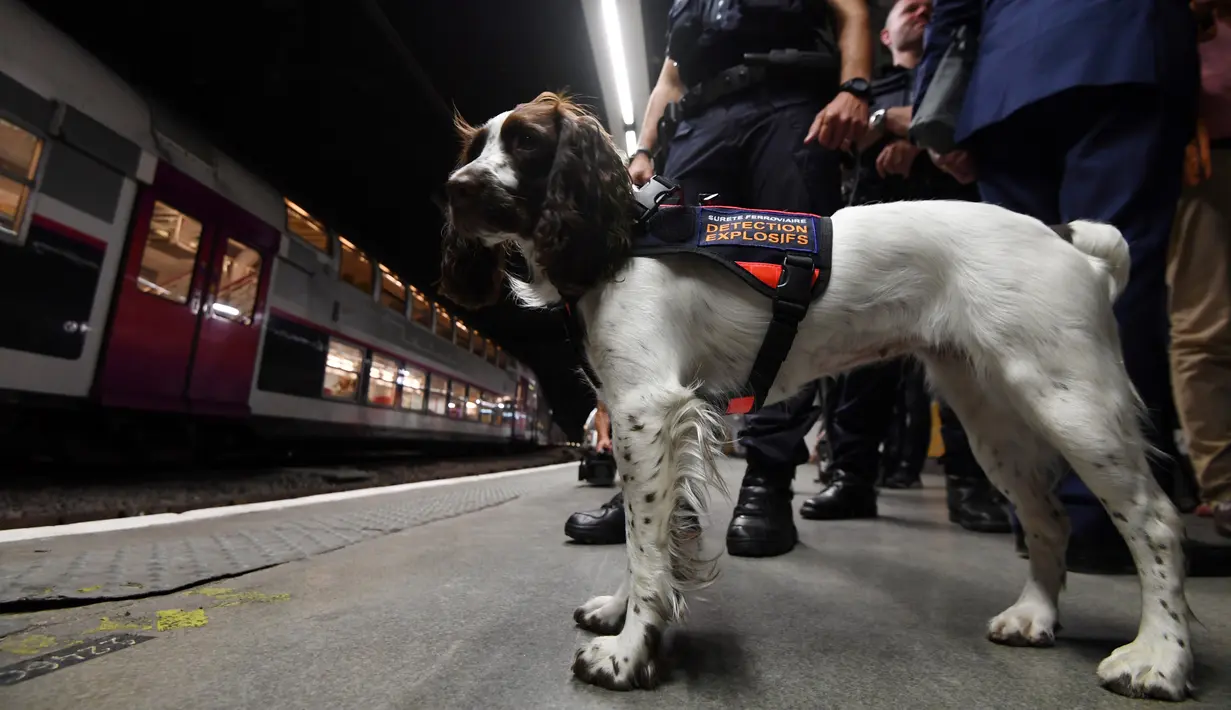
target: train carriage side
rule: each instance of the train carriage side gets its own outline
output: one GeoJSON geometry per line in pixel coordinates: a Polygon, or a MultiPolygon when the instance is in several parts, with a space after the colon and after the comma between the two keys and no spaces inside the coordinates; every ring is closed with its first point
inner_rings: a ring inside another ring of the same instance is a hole
{"type": "Polygon", "coordinates": [[[505,441],[517,439],[516,368],[521,367],[501,347],[402,280],[392,269],[369,258],[360,248],[287,199],[286,204],[288,231],[278,255],[270,298],[266,331],[251,400],[254,415],[274,420],[290,418],[361,427],[368,436],[403,436],[408,432],[417,437],[448,440],[505,441]]]}
{"type": "MultiPolygon", "coordinates": [[[[90,394],[99,355],[103,349],[114,286],[119,269],[131,214],[139,187],[152,181],[157,161],[150,145],[134,136],[150,135],[150,121],[142,103],[85,51],[69,42],[22,3],[0,0],[0,163],[0,390],[9,404],[31,402],[59,406],[83,401],[90,394]]],[[[23,417],[13,414],[14,425],[22,425],[23,417]]]]}
{"type": "MultiPolygon", "coordinates": [[[[144,422],[196,425],[207,420],[291,432],[310,424],[320,433],[458,441],[533,442],[539,416],[536,378],[495,343],[452,315],[244,169],[130,86],[21,2],[0,0],[0,169],[0,401],[8,402],[6,424],[34,422],[46,403],[78,405],[76,411],[157,414],[144,422]]],[[[107,415],[102,428],[125,428],[126,418],[107,415]]]]}

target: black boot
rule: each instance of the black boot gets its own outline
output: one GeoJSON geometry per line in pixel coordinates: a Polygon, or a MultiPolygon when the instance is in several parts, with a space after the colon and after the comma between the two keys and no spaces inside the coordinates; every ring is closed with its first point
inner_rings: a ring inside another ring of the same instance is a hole
{"type": "Polygon", "coordinates": [[[969,530],[980,532],[1007,533],[1013,530],[1007,509],[1007,501],[992,486],[974,456],[961,422],[948,404],[942,401],[940,405],[941,433],[945,447],[945,453],[941,461],[946,477],[946,492],[950,522],[956,523],[969,530]]]}
{"type": "Polygon", "coordinates": [[[903,387],[906,392],[903,396],[904,417],[898,431],[899,440],[896,449],[897,457],[894,461],[895,465],[886,470],[884,488],[910,488],[921,487],[921,474],[925,464],[930,443],[932,426],[931,400],[928,395],[921,373],[909,368],[903,379],[903,387]]]}
{"type": "Polygon", "coordinates": [[[1007,501],[989,483],[981,470],[946,474],[946,490],[950,522],[956,523],[969,530],[977,532],[1000,533],[1008,533],[1013,530],[1006,507],[1007,501]]]}
{"type": "Polygon", "coordinates": [[[823,520],[865,518],[875,518],[878,514],[875,488],[866,477],[858,478],[841,469],[832,470],[833,482],[819,493],[803,502],[799,514],[806,519],[823,520]]]}
{"type": "Polygon", "coordinates": [[[615,495],[612,499],[596,510],[577,512],[571,515],[566,522],[565,534],[579,543],[592,544],[615,544],[624,543],[626,539],[626,520],[623,491],[615,495]]]}
{"type": "Polygon", "coordinates": [[[882,484],[882,487],[889,489],[905,489],[922,487],[921,478],[919,474],[908,469],[902,466],[898,466],[885,474],[882,484]]]}
{"type": "Polygon", "coordinates": [[[793,495],[792,483],[795,468],[763,468],[750,464],[743,480],[739,496],[727,534],[727,548],[730,555],[745,557],[761,557],[782,555],[792,550],[798,539],[791,506],[793,495]]]}

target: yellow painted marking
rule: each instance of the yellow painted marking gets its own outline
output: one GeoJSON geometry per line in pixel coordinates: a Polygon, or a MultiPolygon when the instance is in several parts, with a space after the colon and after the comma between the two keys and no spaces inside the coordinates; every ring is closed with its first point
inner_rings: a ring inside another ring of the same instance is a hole
{"type": "Polygon", "coordinates": [[[157,631],[163,631],[172,629],[204,627],[208,622],[208,618],[204,609],[198,609],[185,611],[180,609],[157,610],[157,631]]]}
{"type": "Polygon", "coordinates": [[[103,587],[100,585],[94,585],[96,586],[84,587],[77,590],[80,593],[87,593],[91,592],[96,591],[103,587]]]}
{"type": "Polygon", "coordinates": [[[0,651],[20,655],[36,655],[57,643],[56,637],[38,634],[29,634],[22,637],[8,637],[0,640],[0,651]]]}
{"type": "Polygon", "coordinates": [[[219,602],[216,606],[221,607],[235,606],[240,604],[253,602],[266,603],[286,601],[290,599],[290,593],[270,594],[255,591],[237,592],[231,588],[219,588],[207,587],[196,590],[191,590],[183,593],[184,596],[200,595],[209,597],[219,602]]]}
{"type": "Polygon", "coordinates": [[[112,631],[128,629],[141,630],[153,630],[153,625],[144,619],[137,619],[127,622],[118,622],[112,621],[107,617],[101,617],[99,626],[84,633],[88,633],[112,631]]]}

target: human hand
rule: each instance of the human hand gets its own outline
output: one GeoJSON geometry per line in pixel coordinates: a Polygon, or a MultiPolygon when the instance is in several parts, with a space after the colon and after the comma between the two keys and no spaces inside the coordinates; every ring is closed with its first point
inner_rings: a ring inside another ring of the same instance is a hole
{"type": "Polygon", "coordinates": [[[922,149],[911,144],[905,140],[899,140],[891,143],[883,148],[876,160],[876,168],[879,175],[883,178],[890,174],[898,175],[902,177],[908,177],[914,161],[922,149]]]}
{"type": "Polygon", "coordinates": [[[611,439],[607,437],[600,437],[597,442],[596,447],[596,452],[603,453],[610,451],[613,447],[611,439]]]}
{"type": "Polygon", "coordinates": [[[842,91],[823,109],[817,114],[804,140],[805,145],[815,139],[823,147],[833,150],[839,149],[848,150],[861,138],[868,128],[868,105],[848,92],[842,91]]]}
{"type": "Polygon", "coordinates": [[[943,155],[939,154],[933,150],[928,150],[929,154],[934,164],[943,171],[951,175],[960,183],[964,185],[972,183],[976,179],[977,173],[973,158],[964,150],[955,150],[943,155]]]}
{"type": "Polygon", "coordinates": [[[902,138],[907,138],[910,124],[913,114],[913,108],[910,106],[900,106],[891,108],[885,111],[884,125],[887,131],[902,138]]]}
{"type": "Polygon", "coordinates": [[[652,162],[648,156],[644,153],[638,152],[630,162],[628,167],[628,171],[634,185],[640,187],[647,183],[653,176],[654,168],[652,162]]]}

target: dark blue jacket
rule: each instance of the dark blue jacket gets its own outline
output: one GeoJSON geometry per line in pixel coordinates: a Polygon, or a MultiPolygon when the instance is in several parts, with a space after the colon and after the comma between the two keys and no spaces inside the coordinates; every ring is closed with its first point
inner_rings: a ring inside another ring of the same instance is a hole
{"type": "Polygon", "coordinates": [[[1198,79],[1195,61],[1195,22],[1185,0],[935,0],[932,19],[925,37],[924,57],[918,69],[915,102],[916,111],[949,42],[953,28],[969,22],[978,40],[978,52],[963,108],[957,122],[955,139],[959,142],[978,130],[1001,121],[1022,107],[1074,87],[1139,83],[1159,86],[1166,93],[1181,97],[1191,94],[1191,82],[1198,79]]]}

